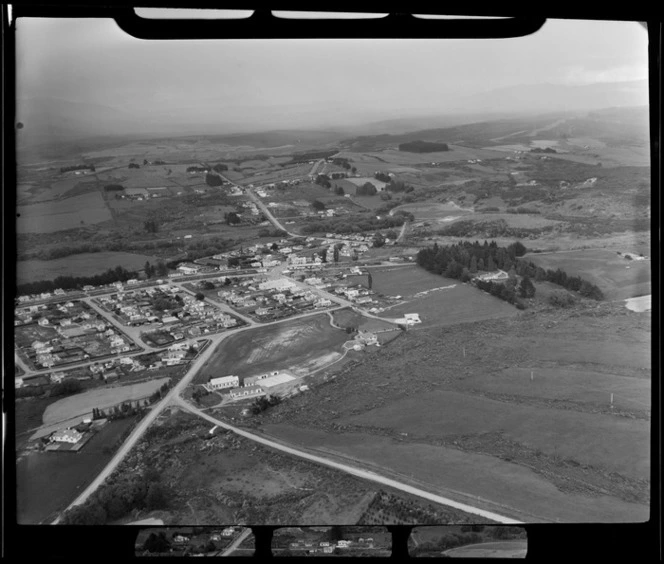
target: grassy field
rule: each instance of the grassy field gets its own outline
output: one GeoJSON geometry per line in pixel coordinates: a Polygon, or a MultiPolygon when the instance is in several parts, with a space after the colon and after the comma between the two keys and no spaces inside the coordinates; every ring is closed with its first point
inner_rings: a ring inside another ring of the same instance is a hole
{"type": "Polygon", "coordinates": [[[108,451],[108,447],[113,447],[123,433],[133,422],[132,417],[108,423],[77,453],[65,452],[54,452],[32,453],[22,457],[17,461],[17,521],[21,524],[34,524],[50,522],[62,510],[96,477],[112,457],[112,453],[108,451]]]}
{"type": "Polygon", "coordinates": [[[17,217],[16,228],[18,233],[49,233],[78,227],[85,225],[101,223],[111,219],[111,214],[99,192],[94,192],[60,200],[27,205],[17,206],[17,217]]]}
{"type": "Polygon", "coordinates": [[[59,259],[45,261],[35,259],[16,262],[17,284],[29,283],[39,280],[51,280],[59,276],[90,276],[102,273],[119,265],[131,271],[143,269],[145,262],[149,261],[153,264],[158,261],[157,257],[140,254],[121,252],[101,252],[97,253],[86,253],[74,255],[59,259]]]}
{"type": "MultiPolygon", "coordinates": [[[[419,313],[422,324],[414,327],[439,327],[506,317],[514,316],[519,312],[514,306],[467,285],[453,281],[454,287],[435,290],[421,297],[408,298],[405,303],[387,309],[380,314],[385,317],[400,317],[407,313],[419,313]]],[[[441,281],[448,282],[448,280],[441,277],[441,281]]]]}
{"type": "Polygon", "coordinates": [[[428,203],[421,203],[405,204],[394,208],[393,212],[404,211],[412,213],[416,220],[421,219],[441,219],[447,217],[459,217],[466,216],[473,213],[471,209],[465,209],[452,203],[448,204],[426,202],[428,203]]]}
{"type": "Polygon", "coordinates": [[[630,312],[620,304],[605,304],[574,312],[521,313],[518,317],[413,331],[341,371],[333,381],[271,410],[266,433],[345,456],[451,494],[463,492],[487,501],[487,508],[498,502],[508,514],[530,521],[545,520],[618,522],[648,518],[650,464],[651,314],[630,312]]]}
{"type": "Polygon", "coordinates": [[[92,412],[95,407],[103,409],[128,401],[145,398],[153,393],[169,379],[161,378],[146,382],[130,385],[96,389],[64,398],[48,406],[45,411],[43,417],[44,424],[50,424],[69,419],[92,412]]]}
{"type": "Polygon", "coordinates": [[[220,344],[215,353],[195,377],[196,384],[206,382],[209,378],[229,375],[248,376],[274,370],[292,369],[296,375],[302,375],[341,357],[341,346],[347,339],[346,332],[332,327],[327,313],[268,326],[258,327],[250,331],[230,337],[220,344]]]}
{"type": "Polygon", "coordinates": [[[456,548],[445,552],[446,556],[453,558],[525,558],[527,553],[527,540],[516,540],[512,541],[489,542],[468,546],[456,548]]]}
{"type": "Polygon", "coordinates": [[[528,254],[524,258],[545,269],[555,269],[560,268],[570,275],[577,275],[600,287],[608,299],[622,299],[639,296],[651,293],[651,260],[639,261],[627,260],[619,256],[616,252],[600,249],[569,252],[538,254],[528,254]]]}

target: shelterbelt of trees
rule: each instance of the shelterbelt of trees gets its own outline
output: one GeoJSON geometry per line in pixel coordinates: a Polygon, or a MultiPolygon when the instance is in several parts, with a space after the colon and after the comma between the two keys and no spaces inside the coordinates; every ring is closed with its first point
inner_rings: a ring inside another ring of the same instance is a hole
{"type": "Polygon", "coordinates": [[[508,278],[502,283],[474,279],[474,284],[479,288],[522,309],[526,307],[522,299],[533,297],[536,292],[531,280],[550,282],[577,293],[584,297],[596,300],[604,299],[603,292],[596,286],[578,276],[570,276],[559,268],[555,270],[541,268],[531,262],[519,258],[524,255],[527,249],[522,243],[516,242],[506,247],[500,247],[495,241],[483,243],[464,241],[452,245],[428,247],[419,251],[417,255],[417,264],[429,271],[465,282],[471,281],[479,271],[491,272],[500,269],[508,272],[508,278]],[[521,276],[520,282],[516,276],[521,276]]]}

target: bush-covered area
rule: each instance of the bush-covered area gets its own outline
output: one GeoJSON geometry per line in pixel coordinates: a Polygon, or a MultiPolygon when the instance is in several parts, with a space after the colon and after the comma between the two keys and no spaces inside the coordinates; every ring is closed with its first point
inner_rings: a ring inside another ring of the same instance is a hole
{"type": "Polygon", "coordinates": [[[435,232],[439,235],[458,237],[465,237],[478,236],[490,238],[501,237],[525,238],[531,235],[537,235],[547,232],[552,231],[554,226],[552,225],[535,228],[522,228],[510,227],[505,219],[497,219],[499,220],[485,221],[463,220],[456,221],[435,232]]]}
{"type": "Polygon", "coordinates": [[[438,143],[419,140],[400,144],[398,145],[399,151],[405,152],[424,153],[445,151],[449,151],[449,146],[445,143],[438,143]]]}
{"type": "Polygon", "coordinates": [[[116,184],[113,184],[109,185],[105,185],[104,190],[108,192],[113,191],[123,191],[125,188],[121,185],[116,184]]]}
{"type": "Polygon", "coordinates": [[[168,508],[172,495],[172,491],[166,484],[162,483],[159,472],[148,467],[142,474],[128,476],[122,480],[118,479],[102,485],[99,489],[88,501],[69,510],[64,515],[61,522],[66,525],[103,525],[107,523],[124,517],[133,511],[142,509],[153,510],[168,508]]]}
{"type": "Polygon", "coordinates": [[[404,223],[405,219],[402,215],[389,216],[378,219],[374,216],[355,215],[337,219],[322,219],[318,221],[305,224],[301,229],[301,234],[325,233],[329,232],[338,234],[353,233],[391,228],[400,226],[404,223]]]}

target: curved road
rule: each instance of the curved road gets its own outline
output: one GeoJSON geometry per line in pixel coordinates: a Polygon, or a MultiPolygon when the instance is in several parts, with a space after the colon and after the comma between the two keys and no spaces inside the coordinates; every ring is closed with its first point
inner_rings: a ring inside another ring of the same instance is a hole
{"type": "Polygon", "coordinates": [[[218,426],[224,428],[250,440],[257,442],[263,445],[312,462],[339,470],[357,477],[399,490],[425,499],[432,502],[447,506],[503,524],[520,524],[521,522],[511,518],[455,501],[379,475],[372,472],[356,468],[349,465],[340,463],[287,446],[225,423],[194,407],[179,396],[174,399],[180,406],[218,426]]]}

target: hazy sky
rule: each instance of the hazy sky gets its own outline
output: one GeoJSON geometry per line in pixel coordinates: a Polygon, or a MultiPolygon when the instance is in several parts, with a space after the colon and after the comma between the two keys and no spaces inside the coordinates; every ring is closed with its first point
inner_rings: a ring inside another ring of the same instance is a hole
{"type": "Polygon", "coordinates": [[[21,19],[17,20],[17,77],[18,97],[47,96],[114,107],[134,115],[138,113],[192,115],[210,107],[236,119],[265,119],[277,109],[304,113],[316,111],[370,113],[432,109],[471,94],[514,85],[543,83],[582,84],[647,78],[647,32],[638,23],[549,20],[538,33],[522,38],[491,40],[296,40],[142,41],[127,35],[111,20],[21,19]]]}

